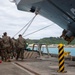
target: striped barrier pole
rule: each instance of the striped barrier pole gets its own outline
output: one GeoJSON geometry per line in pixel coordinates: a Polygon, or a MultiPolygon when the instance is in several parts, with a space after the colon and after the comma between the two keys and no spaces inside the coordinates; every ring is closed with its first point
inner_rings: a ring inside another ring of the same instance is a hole
{"type": "Polygon", "coordinates": [[[59,68],[58,72],[62,73],[66,73],[67,72],[63,70],[65,69],[64,62],[64,45],[63,44],[59,44],[58,47],[58,53],[59,51],[58,56],[59,64],[59,68]]]}

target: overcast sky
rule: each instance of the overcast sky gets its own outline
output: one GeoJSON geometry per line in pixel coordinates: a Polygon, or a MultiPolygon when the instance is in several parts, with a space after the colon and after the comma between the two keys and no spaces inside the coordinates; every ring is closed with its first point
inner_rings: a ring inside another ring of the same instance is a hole
{"type": "MultiPolygon", "coordinates": [[[[12,37],[21,29],[33,18],[35,14],[27,12],[17,10],[17,8],[15,4],[11,2],[9,1],[11,0],[0,0],[0,35],[1,37],[4,32],[5,32],[9,33],[7,34],[12,37]]],[[[60,36],[62,32],[62,28],[60,28],[60,27],[49,20],[45,18],[40,15],[37,15],[37,16],[34,20],[32,24],[30,26],[26,32],[23,36],[24,36],[35,31],[40,29],[46,26],[51,25],[51,26],[47,28],[33,34],[25,37],[25,38],[34,39],[40,39],[46,37],[60,37],[60,36]]],[[[25,29],[19,33],[20,34],[22,34],[23,33],[25,29]]],[[[17,35],[14,37],[16,38],[19,36],[17,35]]]]}

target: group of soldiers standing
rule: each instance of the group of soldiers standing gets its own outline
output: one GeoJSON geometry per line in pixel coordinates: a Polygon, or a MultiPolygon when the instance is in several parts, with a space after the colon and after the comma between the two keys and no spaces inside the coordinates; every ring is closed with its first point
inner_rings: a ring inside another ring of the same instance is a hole
{"type": "Polygon", "coordinates": [[[2,61],[9,61],[10,62],[13,57],[14,56],[17,61],[20,56],[23,61],[24,57],[24,51],[26,47],[26,40],[22,37],[21,33],[17,39],[12,38],[8,36],[6,32],[4,32],[2,38],[0,38],[0,56],[2,61]]]}

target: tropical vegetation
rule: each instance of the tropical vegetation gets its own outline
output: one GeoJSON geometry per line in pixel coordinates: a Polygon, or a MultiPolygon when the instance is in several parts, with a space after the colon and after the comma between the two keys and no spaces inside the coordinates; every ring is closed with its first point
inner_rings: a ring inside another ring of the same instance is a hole
{"type": "MultiPolygon", "coordinates": [[[[26,39],[29,44],[36,43],[45,44],[49,44],[47,45],[52,44],[57,44],[61,43],[67,45],[67,40],[66,42],[63,38],[55,37],[46,37],[48,38],[43,38],[38,40],[36,39],[30,40],[32,39],[26,39]]],[[[75,44],[75,40],[73,40],[70,44],[74,45],[75,44]]]]}

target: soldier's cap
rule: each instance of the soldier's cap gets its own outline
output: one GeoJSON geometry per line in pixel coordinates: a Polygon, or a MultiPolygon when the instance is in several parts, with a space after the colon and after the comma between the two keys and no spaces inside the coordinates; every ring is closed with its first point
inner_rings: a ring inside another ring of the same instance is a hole
{"type": "Polygon", "coordinates": [[[19,36],[22,36],[20,33],[19,36]]]}
{"type": "Polygon", "coordinates": [[[2,33],[5,34],[7,34],[7,32],[2,33]]]}

